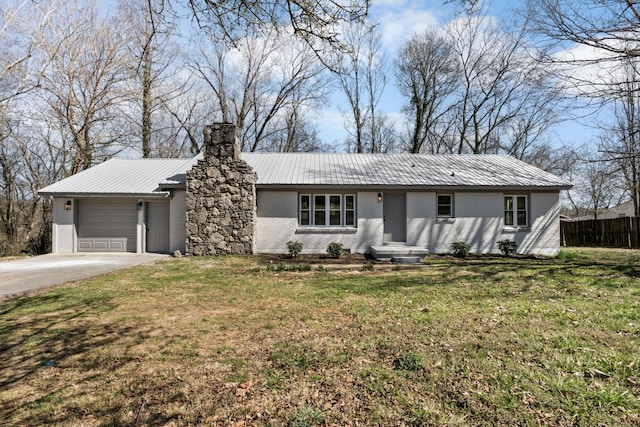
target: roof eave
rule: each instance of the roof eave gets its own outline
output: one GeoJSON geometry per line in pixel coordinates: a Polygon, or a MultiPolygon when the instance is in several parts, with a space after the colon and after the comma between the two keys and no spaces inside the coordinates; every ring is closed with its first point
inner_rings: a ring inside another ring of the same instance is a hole
{"type": "Polygon", "coordinates": [[[537,186],[532,185],[526,186],[509,185],[503,186],[480,186],[458,185],[441,185],[437,186],[429,185],[389,185],[375,184],[365,185],[361,184],[357,185],[343,184],[256,184],[257,189],[283,190],[308,189],[325,189],[369,191],[377,191],[384,190],[391,191],[395,190],[412,191],[480,191],[486,192],[491,191],[523,191],[530,192],[534,191],[541,192],[553,192],[572,189],[572,185],[559,185],[537,186]]]}
{"type": "Polygon", "coordinates": [[[149,193],[98,193],[76,192],[61,192],[41,191],[37,194],[44,196],[66,198],[139,198],[154,198],[162,199],[171,197],[171,193],[167,191],[161,191],[149,193]]]}

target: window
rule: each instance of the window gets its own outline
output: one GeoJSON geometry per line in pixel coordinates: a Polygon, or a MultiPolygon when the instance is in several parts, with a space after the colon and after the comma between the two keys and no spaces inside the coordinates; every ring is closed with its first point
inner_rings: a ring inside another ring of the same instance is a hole
{"type": "Polygon", "coordinates": [[[326,195],[314,195],[314,225],[326,225],[326,195]]]}
{"type": "Polygon", "coordinates": [[[311,196],[309,195],[300,195],[300,214],[299,221],[300,225],[310,225],[310,220],[311,204],[310,200],[311,196]]]}
{"type": "Polygon", "coordinates": [[[302,226],[332,226],[336,227],[345,226],[354,227],[356,223],[356,218],[355,195],[349,194],[347,195],[333,194],[328,195],[324,194],[301,194],[299,200],[299,224],[302,226]]]}
{"type": "Polygon", "coordinates": [[[453,217],[453,199],[452,195],[448,194],[438,194],[437,197],[437,217],[453,217]]]}
{"type": "Polygon", "coordinates": [[[527,197],[525,196],[504,196],[504,222],[505,226],[522,227],[528,226],[527,197]]]}
{"type": "Polygon", "coordinates": [[[344,195],[345,201],[345,214],[344,226],[355,226],[355,195],[344,195]]]}

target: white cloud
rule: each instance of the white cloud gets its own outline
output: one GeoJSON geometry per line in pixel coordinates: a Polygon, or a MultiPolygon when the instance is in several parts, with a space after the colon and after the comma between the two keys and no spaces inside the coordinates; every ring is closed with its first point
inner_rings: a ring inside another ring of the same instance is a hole
{"type": "Polygon", "coordinates": [[[433,28],[438,27],[440,23],[438,18],[439,12],[424,8],[424,2],[408,2],[405,0],[384,0],[376,3],[376,7],[371,9],[371,17],[374,22],[378,23],[381,36],[381,42],[384,49],[390,52],[395,52],[401,44],[410,38],[414,33],[423,31],[428,28],[433,28]]]}
{"type": "Polygon", "coordinates": [[[579,92],[600,90],[605,86],[615,82],[619,82],[624,80],[624,71],[615,55],[604,50],[582,45],[575,45],[572,47],[559,52],[554,55],[555,60],[561,61],[561,66],[564,74],[571,78],[579,92]]]}

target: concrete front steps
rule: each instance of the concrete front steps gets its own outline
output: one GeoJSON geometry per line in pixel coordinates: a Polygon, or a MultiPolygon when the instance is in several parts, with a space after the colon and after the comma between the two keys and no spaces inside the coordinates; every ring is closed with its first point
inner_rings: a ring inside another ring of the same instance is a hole
{"type": "Polygon", "coordinates": [[[370,249],[371,254],[376,260],[391,261],[398,263],[416,263],[429,254],[429,251],[425,248],[414,246],[409,246],[402,242],[390,242],[380,246],[372,246],[370,249]]]}

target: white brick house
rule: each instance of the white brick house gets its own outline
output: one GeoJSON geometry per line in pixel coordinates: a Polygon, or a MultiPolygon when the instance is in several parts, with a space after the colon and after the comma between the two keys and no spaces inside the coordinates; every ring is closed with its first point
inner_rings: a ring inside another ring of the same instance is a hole
{"type": "MultiPolygon", "coordinates": [[[[396,244],[436,253],[449,253],[453,242],[463,241],[471,244],[473,253],[499,252],[495,242],[505,239],[516,240],[519,253],[553,255],[559,250],[559,192],[572,186],[560,178],[513,158],[496,155],[349,154],[291,153],[243,153],[239,156],[257,175],[255,186],[254,226],[250,246],[255,253],[287,253],[286,241],[300,240],[306,253],[323,253],[330,242],[340,242],[351,252],[369,253],[373,248],[396,244]]],[[[39,193],[54,198],[53,252],[107,251],[160,252],[170,253],[187,249],[186,212],[187,172],[203,158],[202,154],[193,159],[179,160],[142,159],[131,160],[113,159],[42,189],[39,193]]],[[[201,222],[207,225],[207,212],[200,209],[201,222]]],[[[220,210],[206,200],[202,205],[220,210]]]]}

